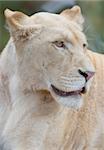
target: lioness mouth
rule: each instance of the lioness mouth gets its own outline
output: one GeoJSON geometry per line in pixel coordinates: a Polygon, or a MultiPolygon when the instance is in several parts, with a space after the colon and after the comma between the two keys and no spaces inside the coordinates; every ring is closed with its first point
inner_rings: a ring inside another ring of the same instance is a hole
{"type": "Polygon", "coordinates": [[[76,95],[80,95],[85,93],[86,91],[85,87],[83,87],[83,88],[79,90],[73,91],[68,92],[60,90],[53,85],[51,85],[52,88],[55,93],[60,96],[64,97],[76,95]]]}

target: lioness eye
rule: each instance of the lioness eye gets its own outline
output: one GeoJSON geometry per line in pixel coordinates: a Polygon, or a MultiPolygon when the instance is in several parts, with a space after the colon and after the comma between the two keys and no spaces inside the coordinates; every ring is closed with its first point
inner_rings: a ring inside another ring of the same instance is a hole
{"type": "Polygon", "coordinates": [[[65,48],[65,45],[63,41],[55,41],[54,43],[57,47],[61,48],[65,48]]]}

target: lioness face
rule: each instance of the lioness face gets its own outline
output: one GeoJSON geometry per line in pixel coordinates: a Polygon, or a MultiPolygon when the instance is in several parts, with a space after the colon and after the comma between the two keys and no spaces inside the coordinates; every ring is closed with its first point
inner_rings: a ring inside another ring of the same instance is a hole
{"type": "Polygon", "coordinates": [[[79,108],[82,104],[83,100],[83,96],[88,90],[92,77],[94,73],[94,69],[92,64],[87,55],[87,50],[86,46],[87,44],[85,36],[82,31],[83,18],[81,14],[80,9],[77,5],[71,9],[63,11],[60,15],[48,13],[38,13],[30,17],[27,16],[22,13],[18,12],[13,12],[9,10],[5,10],[5,15],[8,23],[10,27],[11,35],[13,36],[16,47],[17,56],[18,60],[18,71],[21,78],[25,82],[25,88],[30,87],[35,91],[38,90],[45,90],[49,91],[52,96],[58,103],[68,107],[79,108]]]}

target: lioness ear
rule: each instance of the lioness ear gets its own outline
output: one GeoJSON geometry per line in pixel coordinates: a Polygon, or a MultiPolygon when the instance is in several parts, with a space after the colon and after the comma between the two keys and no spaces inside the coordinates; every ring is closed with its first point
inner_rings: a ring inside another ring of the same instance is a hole
{"type": "Polygon", "coordinates": [[[8,9],[7,8],[4,12],[4,14],[6,18],[7,23],[10,28],[10,29],[14,30],[21,29],[23,27],[25,20],[29,18],[28,16],[21,12],[16,11],[12,11],[8,9]]]}
{"type": "Polygon", "coordinates": [[[74,21],[75,22],[82,27],[83,22],[84,24],[84,19],[81,13],[81,10],[79,6],[75,6],[70,9],[67,9],[63,11],[62,11],[60,15],[62,15],[70,20],[74,21]]]}
{"type": "Polygon", "coordinates": [[[9,27],[9,30],[11,34],[17,41],[18,38],[18,40],[20,39],[25,40],[30,38],[30,35],[32,38],[32,32],[33,34],[36,30],[37,31],[38,28],[36,24],[36,27],[35,25],[31,25],[31,23],[29,19],[30,17],[21,12],[16,11],[12,11],[8,9],[7,8],[4,12],[4,13],[6,20],[7,23],[9,27]]]}

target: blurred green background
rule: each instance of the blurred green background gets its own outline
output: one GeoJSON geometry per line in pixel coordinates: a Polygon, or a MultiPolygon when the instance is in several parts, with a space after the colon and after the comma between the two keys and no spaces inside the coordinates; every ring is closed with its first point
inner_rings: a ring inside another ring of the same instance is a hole
{"type": "Polygon", "coordinates": [[[8,8],[14,10],[18,10],[30,15],[34,14],[36,12],[42,11],[46,11],[56,13],[62,12],[61,11],[66,8],[71,8],[72,6],[77,4],[78,5],[81,7],[83,15],[85,18],[84,31],[87,37],[89,45],[89,48],[100,53],[104,53],[104,1],[89,1],[68,0],[54,1],[56,0],[52,0],[48,1],[0,1],[0,52],[4,48],[9,38],[9,34],[7,28],[6,30],[4,14],[3,13],[6,8],[8,8]]]}

